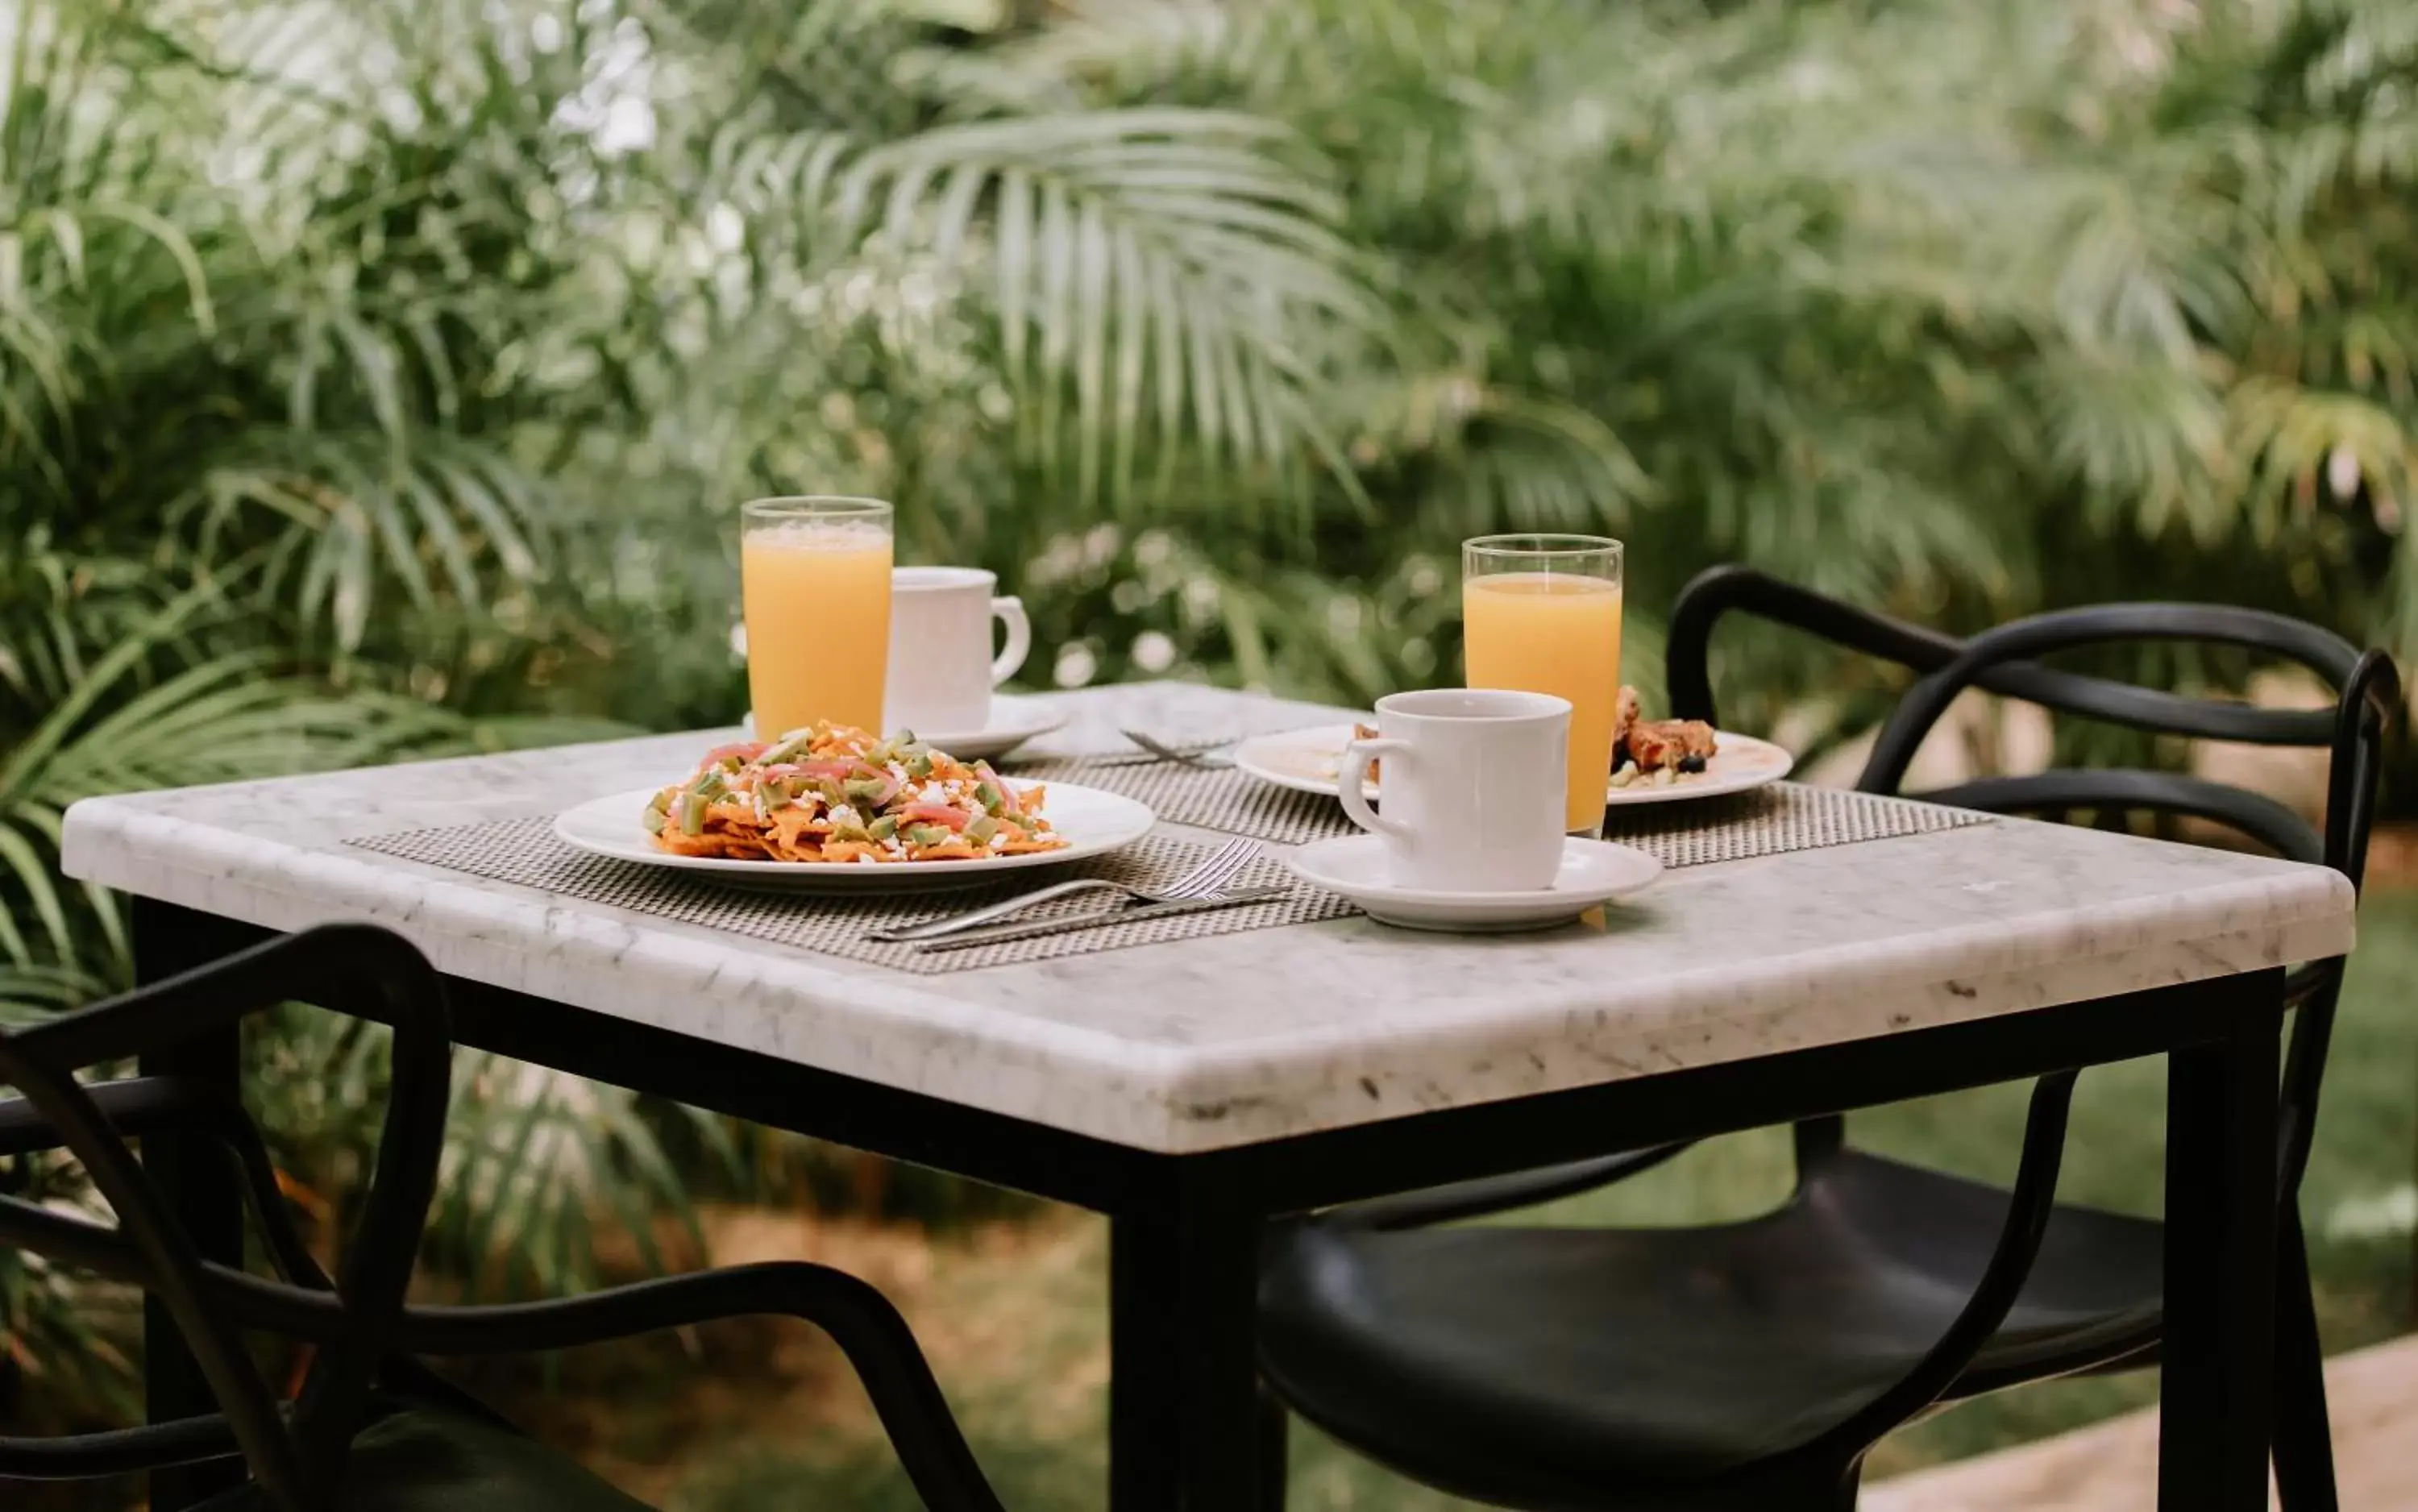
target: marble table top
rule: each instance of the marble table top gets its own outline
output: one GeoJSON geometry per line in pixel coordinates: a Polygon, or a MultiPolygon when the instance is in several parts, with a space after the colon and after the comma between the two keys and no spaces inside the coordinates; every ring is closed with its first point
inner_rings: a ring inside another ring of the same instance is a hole
{"type": "MultiPolygon", "coordinates": [[[[88,801],[68,815],[64,865],[79,878],[280,930],[336,920],[376,921],[406,935],[450,973],[1152,1151],[1196,1152],[2347,954],[2353,942],[2352,890],[2327,869],[2021,819],[1677,870],[1596,929],[1487,939],[1413,934],[1355,918],[926,977],[827,957],[344,847],[347,836],[551,813],[588,798],[672,778],[728,732],[706,732],[88,801]]],[[[1116,727],[1220,738],[1333,720],[1338,710],[1164,682],[1065,694],[1072,719],[1024,755],[1124,750],[1116,727]]]]}

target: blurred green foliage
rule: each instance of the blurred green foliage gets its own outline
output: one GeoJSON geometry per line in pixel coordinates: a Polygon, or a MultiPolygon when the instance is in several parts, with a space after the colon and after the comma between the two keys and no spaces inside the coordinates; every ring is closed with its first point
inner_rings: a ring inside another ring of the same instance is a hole
{"type": "MultiPolygon", "coordinates": [[[[0,1004],[23,1014],[82,1002],[129,978],[119,906],[57,875],[59,815],[85,794],[731,720],[744,700],[731,648],[734,503],[754,492],[871,492],[898,501],[906,554],[990,565],[1034,607],[1037,681],[1192,676],[1352,702],[1456,673],[1455,546],[1485,529],[1603,529],[1630,543],[1630,672],[1654,696],[1662,606],[1694,570],[1735,558],[1952,629],[2079,600],[2168,594],[2272,605],[2408,651],[2418,645],[2411,546],[2418,20],[2395,0],[2044,0],[2008,8],[1926,0],[1106,0],[1026,6],[883,0],[21,0],[0,20],[0,1004]]],[[[791,1160],[603,1089],[571,1089],[474,1058],[464,1067],[458,1160],[528,1177],[466,1181],[432,1243],[466,1278],[543,1287],[588,1279],[591,1214],[642,1221],[696,1184],[769,1180],[791,1160]]],[[[257,1098],[301,1184],[339,1194],[365,1139],[375,1037],[296,1019],[256,1039],[257,1098]]],[[[1725,712],[1749,726],[1790,713],[1813,745],[1851,734],[1891,690],[1762,641],[1722,645],[1725,712]]],[[[62,1326],[57,1287],[0,1273],[17,1336],[62,1326]]],[[[2226,683],[2241,667],[2181,664],[2173,678],[2226,683]]]]}

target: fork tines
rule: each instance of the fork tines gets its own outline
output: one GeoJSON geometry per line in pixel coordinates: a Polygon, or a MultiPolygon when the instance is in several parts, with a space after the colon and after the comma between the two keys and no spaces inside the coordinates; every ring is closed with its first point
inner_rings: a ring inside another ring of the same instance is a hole
{"type": "Polygon", "coordinates": [[[1167,890],[1170,894],[1196,898],[1211,896],[1224,889],[1260,851],[1260,842],[1246,838],[1239,838],[1228,843],[1194,870],[1167,890]]]}

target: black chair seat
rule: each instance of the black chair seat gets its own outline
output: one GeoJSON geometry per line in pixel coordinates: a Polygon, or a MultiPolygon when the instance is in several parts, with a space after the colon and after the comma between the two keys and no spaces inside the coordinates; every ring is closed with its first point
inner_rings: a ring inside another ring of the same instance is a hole
{"type": "MultiPolygon", "coordinates": [[[[1822,1164],[1785,1208],[1737,1225],[1670,1229],[1461,1228],[1380,1231],[1337,1223],[1303,1224],[1276,1239],[1262,1284],[1263,1364],[1287,1401],[1303,1414],[1409,1474],[1460,1494],[1527,1506],[1604,1506],[1609,1485],[1682,1486],[1737,1472],[1813,1439],[1905,1375],[1961,1311],[1982,1275],[2007,1213],[2006,1191],[1845,1150],[1822,1164]]],[[[2156,1223],[2085,1208],[2058,1208],[2021,1296],[1958,1390],[2039,1375],[2041,1361],[2111,1361],[2137,1352],[2155,1336],[2163,1249],[2156,1223]]]]}
{"type": "MultiPolygon", "coordinates": [[[[653,1512],[559,1453],[497,1422],[437,1405],[395,1402],[354,1440],[336,1512],[653,1512]]],[[[247,1486],[202,1503],[193,1512],[265,1512],[269,1505],[255,1486],[247,1486]]]]}

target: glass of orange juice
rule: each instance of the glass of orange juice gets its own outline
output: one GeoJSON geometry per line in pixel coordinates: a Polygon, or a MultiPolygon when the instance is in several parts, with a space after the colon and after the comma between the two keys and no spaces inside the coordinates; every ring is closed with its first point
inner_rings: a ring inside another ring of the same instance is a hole
{"type": "Polygon", "coordinates": [[[759,498],[742,505],[742,574],[749,684],[756,733],[766,741],[825,719],[882,734],[884,686],[888,663],[894,541],[893,506],[876,499],[829,496],[759,498]]]}
{"type": "Polygon", "coordinates": [[[1569,728],[1566,823],[1570,833],[1600,836],[1606,802],[1619,681],[1624,547],[1607,537],[1545,534],[1480,537],[1463,542],[1464,649],[1467,686],[1552,694],[1567,699],[1574,709],[1569,728]]]}

